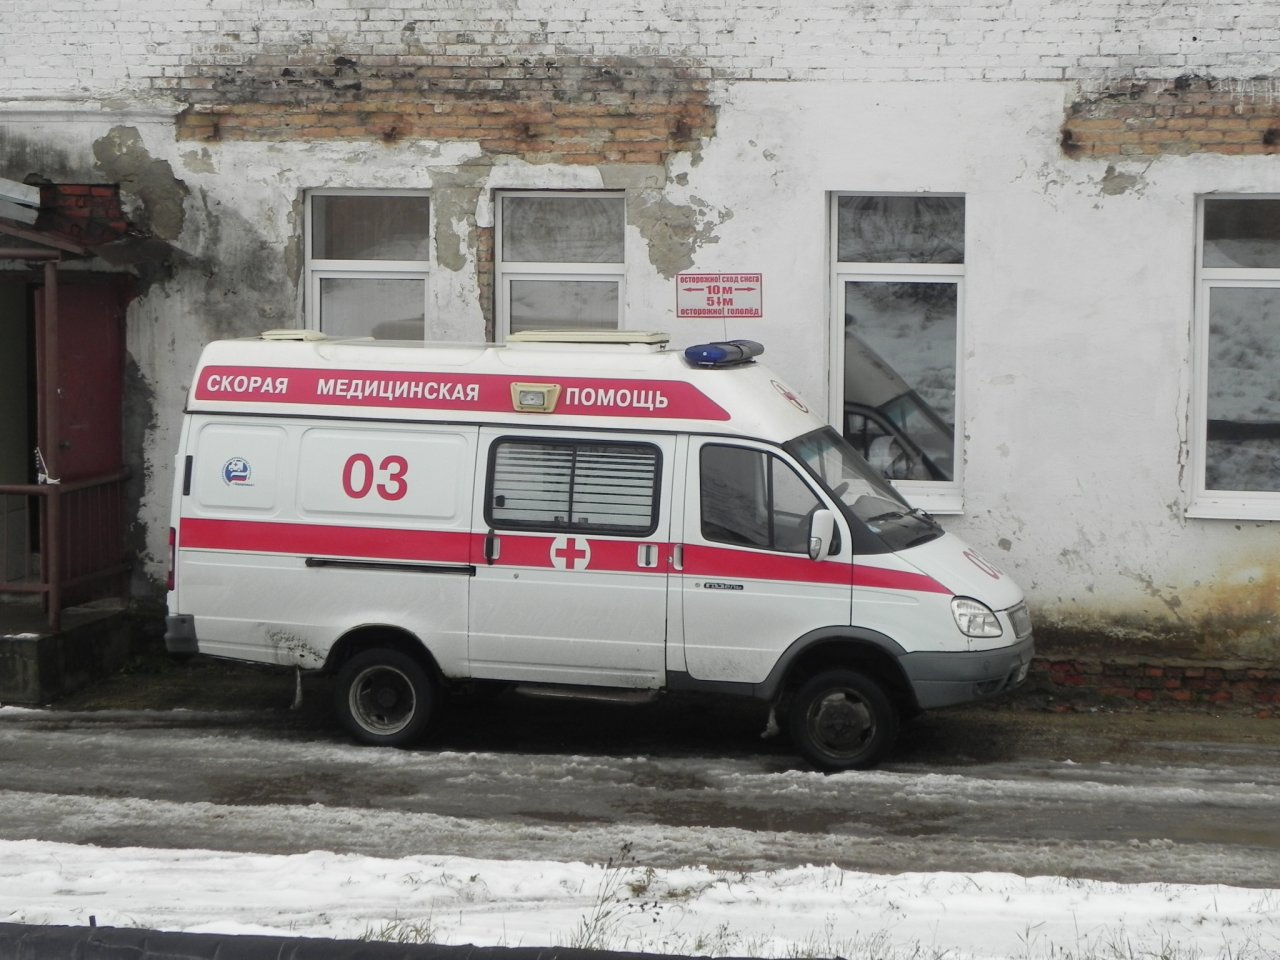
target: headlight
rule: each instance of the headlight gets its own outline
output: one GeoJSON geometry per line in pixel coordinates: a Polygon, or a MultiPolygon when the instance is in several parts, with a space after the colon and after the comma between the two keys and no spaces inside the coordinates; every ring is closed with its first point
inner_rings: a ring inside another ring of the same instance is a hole
{"type": "Polygon", "coordinates": [[[955,597],[951,602],[952,613],[960,631],[968,637],[983,638],[999,637],[1004,632],[994,612],[984,604],[974,599],[963,597],[955,597]]]}

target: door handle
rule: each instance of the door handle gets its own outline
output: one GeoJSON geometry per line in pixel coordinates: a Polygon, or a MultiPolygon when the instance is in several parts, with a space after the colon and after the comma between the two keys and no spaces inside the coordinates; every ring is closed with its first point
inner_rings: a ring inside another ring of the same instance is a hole
{"type": "Polygon", "coordinates": [[[491,565],[500,557],[500,541],[494,531],[490,530],[486,536],[484,542],[484,558],[487,564],[491,565]]]}
{"type": "Polygon", "coordinates": [[[642,568],[656,568],[658,564],[658,548],[656,544],[647,543],[638,545],[637,565],[642,568]]]}
{"type": "Polygon", "coordinates": [[[684,544],[672,544],[671,564],[675,570],[680,571],[684,568],[684,544]]]}

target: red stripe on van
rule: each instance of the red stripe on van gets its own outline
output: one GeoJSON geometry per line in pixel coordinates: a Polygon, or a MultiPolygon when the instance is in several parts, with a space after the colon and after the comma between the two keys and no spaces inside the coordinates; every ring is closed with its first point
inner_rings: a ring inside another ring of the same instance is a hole
{"type": "MultiPolygon", "coordinates": [[[[181,548],[381,561],[405,561],[450,564],[483,563],[484,534],[310,524],[185,518],[182,522],[181,548]]],[[[500,555],[495,565],[554,568],[553,556],[558,539],[570,540],[559,548],[567,560],[562,558],[560,565],[607,572],[638,572],[667,573],[670,545],[648,541],[589,540],[580,536],[557,537],[544,534],[526,535],[505,531],[498,534],[500,555]],[[639,548],[643,543],[656,547],[656,566],[639,567],[639,548]],[[585,543],[591,558],[587,566],[572,555],[584,550],[585,543]]]]}
{"type": "Polygon", "coordinates": [[[855,587],[947,594],[952,592],[931,578],[919,573],[880,568],[861,564],[850,565],[833,561],[816,563],[801,555],[774,554],[686,544],[684,551],[684,575],[701,577],[840,584],[850,584],[855,587]]]}
{"type": "Polygon", "coordinates": [[[182,522],[180,544],[183,550],[200,549],[337,558],[465,564],[470,562],[471,535],[467,533],[268,522],[219,520],[184,518],[182,522]]]}
{"type": "Polygon", "coordinates": [[[806,556],[769,553],[695,545],[685,545],[683,571],[685,576],[840,584],[850,584],[852,577],[851,567],[846,563],[830,562],[815,563],[806,556]]]}
{"type": "MultiPolygon", "coordinates": [[[[670,572],[708,578],[842,584],[866,588],[944,594],[952,591],[924,574],[830,561],[816,563],[803,556],[686,544],[682,571],[670,567],[671,544],[650,541],[594,539],[573,535],[522,534],[506,531],[499,533],[498,566],[549,569],[557,566],[590,571],[664,574],[670,572]],[[656,547],[656,566],[641,568],[639,558],[641,546],[656,547]],[[553,552],[560,550],[559,564],[553,560],[553,552]]],[[[452,564],[482,563],[484,534],[291,523],[184,518],[179,541],[182,550],[200,549],[314,557],[452,564]]]]}
{"type": "Polygon", "coordinates": [[[858,564],[854,568],[854,587],[877,589],[905,590],[905,591],[951,595],[952,591],[932,578],[922,574],[888,569],[858,564]]]}
{"type": "Polygon", "coordinates": [[[669,570],[670,544],[648,540],[615,540],[597,539],[571,534],[560,537],[544,534],[528,535],[504,531],[497,534],[500,541],[500,554],[495,565],[537,568],[563,568],[604,572],[655,573],[666,574],[669,570]],[[650,567],[641,567],[639,559],[641,547],[654,547],[655,563],[650,567]],[[552,559],[557,552],[560,557],[552,559]]]}

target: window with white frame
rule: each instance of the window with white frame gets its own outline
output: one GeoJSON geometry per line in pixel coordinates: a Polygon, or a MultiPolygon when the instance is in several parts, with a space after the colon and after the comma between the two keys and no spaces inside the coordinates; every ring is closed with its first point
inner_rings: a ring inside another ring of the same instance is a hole
{"type": "Polygon", "coordinates": [[[626,536],[649,536],[657,527],[661,460],[658,448],[651,444],[542,438],[497,440],[491,449],[489,487],[486,503],[486,519],[493,527],[583,533],[611,533],[626,536]]]}
{"type": "Polygon", "coordinates": [[[495,270],[497,297],[497,326],[500,336],[528,330],[620,328],[624,290],[625,252],[625,199],[621,193],[542,191],[511,191],[497,195],[495,270]]]}
{"type": "Polygon", "coordinates": [[[306,313],[308,327],[338,337],[421,340],[426,338],[430,249],[430,198],[420,191],[387,191],[315,190],[307,195],[306,255],[307,265],[306,313]]]}
{"type": "Polygon", "coordinates": [[[1209,196],[1199,201],[1198,295],[1196,309],[1197,376],[1195,385],[1193,434],[1196,459],[1192,515],[1269,519],[1280,519],[1280,325],[1280,197],[1209,196]]]}
{"type": "Polygon", "coordinates": [[[869,462],[917,504],[937,512],[957,512],[961,507],[958,437],[959,407],[959,351],[963,301],[965,228],[963,196],[839,194],[832,197],[833,354],[832,419],[869,462]]]}

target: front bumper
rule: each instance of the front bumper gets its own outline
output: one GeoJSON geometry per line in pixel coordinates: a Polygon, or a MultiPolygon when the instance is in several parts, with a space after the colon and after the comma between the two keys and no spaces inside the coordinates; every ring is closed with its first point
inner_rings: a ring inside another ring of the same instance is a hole
{"type": "Polygon", "coordinates": [[[1034,652],[1033,636],[1029,634],[1013,645],[991,650],[964,652],[926,652],[905,654],[900,657],[900,662],[912,686],[918,705],[921,709],[931,709],[984,699],[1012,690],[1025,680],[1034,652]]]}
{"type": "Polygon", "coordinates": [[[190,615],[166,616],[166,629],[164,637],[167,652],[174,655],[188,655],[198,653],[198,640],[196,635],[194,617],[190,615]]]}

